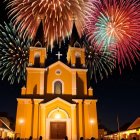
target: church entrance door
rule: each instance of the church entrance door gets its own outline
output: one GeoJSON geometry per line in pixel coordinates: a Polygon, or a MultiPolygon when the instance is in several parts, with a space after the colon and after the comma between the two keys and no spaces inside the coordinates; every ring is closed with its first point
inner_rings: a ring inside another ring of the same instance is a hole
{"type": "Polygon", "coordinates": [[[50,122],[50,139],[64,139],[66,135],[66,122],[50,122]]]}

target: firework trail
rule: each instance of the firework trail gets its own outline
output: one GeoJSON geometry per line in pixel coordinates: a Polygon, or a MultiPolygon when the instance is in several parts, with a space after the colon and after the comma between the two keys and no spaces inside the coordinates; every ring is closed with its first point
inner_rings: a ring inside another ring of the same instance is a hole
{"type": "Polygon", "coordinates": [[[98,47],[94,46],[91,46],[86,39],[85,37],[84,42],[85,49],[86,55],[86,64],[89,71],[89,77],[91,81],[93,78],[96,83],[100,78],[101,81],[104,77],[108,77],[109,74],[112,74],[113,71],[116,67],[116,51],[112,49],[113,50],[105,50],[107,51],[102,50],[102,47],[99,48],[99,45],[98,47]]]}
{"type": "Polygon", "coordinates": [[[24,38],[26,32],[19,33],[16,29],[18,29],[18,27],[12,26],[11,22],[10,24],[8,24],[4,23],[4,26],[0,25],[0,62],[0,74],[2,75],[2,79],[7,78],[8,78],[8,82],[9,80],[12,85],[16,80],[18,83],[25,80],[26,76],[26,67],[28,63],[29,49],[29,48],[31,44],[31,41],[28,37],[24,38]]]}
{"type": "Polygon", "coordinates": [[[124,66],[129,65],[132,69],[132,63],[136,64],[136,59],[140,60],[140,46],[139,48],[140,42],[140,1],[138,0],[100,0],[98,1],[94,1],[93,3],[94,7],[93,5],[91,12],[87,14],[88,20],[86,21],[85,30],[87,34],[88,38],[92,45],[101,46],[102,46],[103,50],[109,49],[107,50],[109,50],[113,48],[116,49],[117,57],[117,62],[120,68],[120,69],[126,67],[124,66]]]}
{"type": "Polygon", "coordinates": [[[73,24],[72,20],[77,20],[76,23],[80,33],[81,32],[84,21],[85,14],[88,10],[90,6],[90,2],[81,0],[29,0],[11,0],[8,4],[7,8],[10,8],[9,15],[9,16],[13,18],[11,19],[14,24],[15,25],[20,24],[20,30],[22,31],[27,28],[28,34],[30,37],[34,38],[37,29],[41,20],[43,20],[44,30],[45,40],[47,44],[53,46],[54,39],[55,40],[60,41],[71,34],[72,22],[73,24]]]}

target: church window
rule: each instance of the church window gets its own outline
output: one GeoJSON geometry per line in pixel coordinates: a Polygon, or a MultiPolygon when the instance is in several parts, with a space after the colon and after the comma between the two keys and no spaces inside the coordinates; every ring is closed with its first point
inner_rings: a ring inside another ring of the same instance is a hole
{"type": "Polygon", "coordinates": [[[81,67],[81,53],[80,52],[76,52],[75,54],[76,58],[76,67],[79,68],[81,67]]]}
{"type": "Polygon", "coordinates": [[[54,94],[62,94],[62,83],[60,81],[56,81],[54,84],[54,94]]]}
{"type": "Polygon", "coordinates": [[[36,67],[40,67],[40,54],[39,53],[35,53],[34,58],[34,66],[36,67]]]}

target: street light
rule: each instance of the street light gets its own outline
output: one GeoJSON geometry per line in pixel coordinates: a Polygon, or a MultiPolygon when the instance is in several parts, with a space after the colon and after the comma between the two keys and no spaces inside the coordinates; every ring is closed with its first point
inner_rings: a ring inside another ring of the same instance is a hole
{"type": "Polygon", "coordinates": [[[91,129],[91,138],[93,135],[93,124],[95,123],[94,119],[90,119],[91,129]]]}
{"type": "Polygon", "coordinates": [[[21,126],[24,122],[24,119],[20,119],[19,122],[21,126]]]}
{"type": "Polygon", "coordinates": [[[24,119],[20,119],[19,121],[20,127],[20,138],[22,134],[22,126],[24,123],[24,119]]]}
{"type": "Polygon", "coordinates": [[[55,116],[55,119],[60,119],[61,117],[61,116],[58,112],[55,116]]]}
{"type": "Polygon", "coordinates": [[[92,119],[90,119],[90,124],[93,125],[94,124],[94,120],[92,119]]]}

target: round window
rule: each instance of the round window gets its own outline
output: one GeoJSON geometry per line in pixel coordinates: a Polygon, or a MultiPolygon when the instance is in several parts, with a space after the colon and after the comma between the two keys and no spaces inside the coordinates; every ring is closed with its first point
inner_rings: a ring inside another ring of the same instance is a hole
{"type": "Polygon", "coordinates": [[[61,74],[61,70],[58,69],[55,71],[56,75],[60,75],[61,74]]]}

